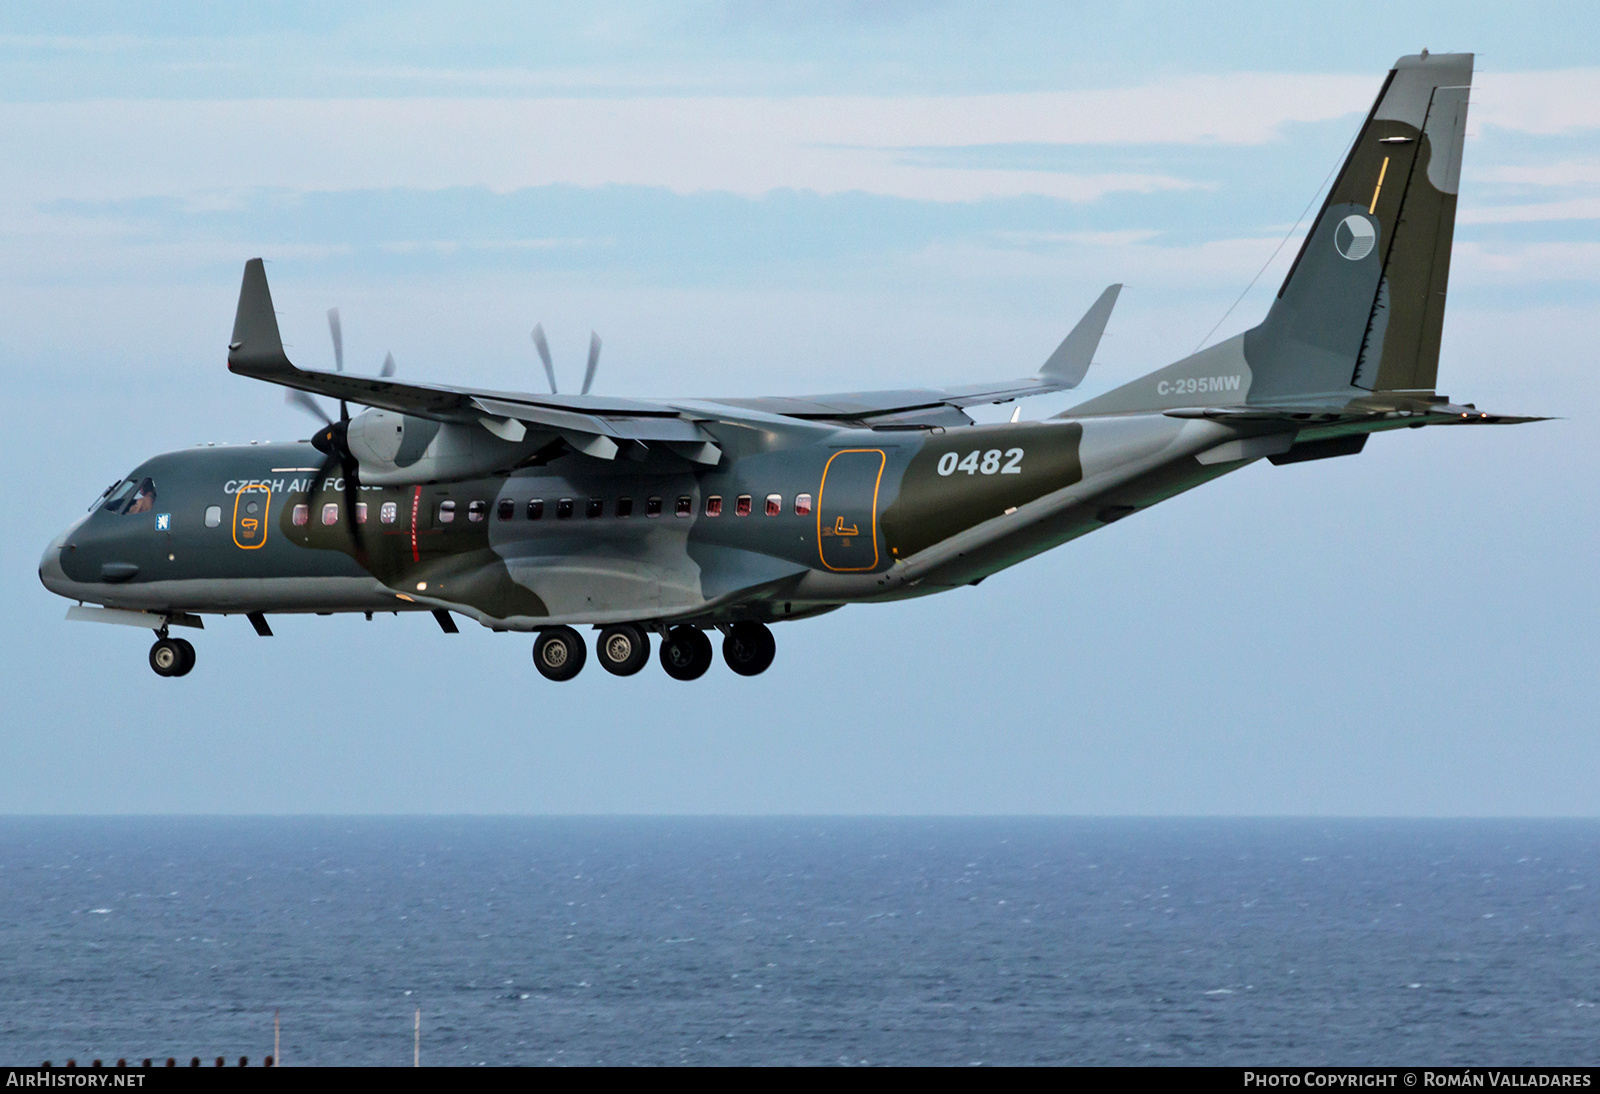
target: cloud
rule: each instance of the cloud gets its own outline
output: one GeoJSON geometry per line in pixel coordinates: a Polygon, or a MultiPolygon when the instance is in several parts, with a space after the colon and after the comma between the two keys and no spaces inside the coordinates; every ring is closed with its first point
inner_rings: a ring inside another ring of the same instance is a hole
{"type": "Polygon", "coordinates": [[[1147,192],[1189,185],[1183,180],[1152,172],[1102,174],[918,164],[904,150],[1002,144],[1262,144],[1292,123],[1325,120],[1360,110],[1371,92],[1371,78],[1245,74],[1188,78],[1117,90],[951,96],[865,97],[271,99],[232,101],[112,100],[0,105],[0,134],[10,163],[0,189],[9,200],[32,203],[55,198],[98,200],[155,195],[186,196],[253,187],[318,190],[485,185],[500,192],[547,184],[660,186],[682,193],[716,190],[751,196],[786,187],[826,194],[855,191],[940,202],[1036,194],[1082,202],[1120,191],[1147,192]]]}
{"type": "Polygon", "coordinates": [[[1570,134],[1582,130],[1600,128],[1600,67],[1561,70],[1508,73],[1484,73],[1475,77],[1469,116],[1474,127],[1495,127],[1533,135],[1550,136],[1570,134]]]}
{"type": "Polygon", "coordinates": [[[1569,220],[1600,220],[1600,197],[1584,197],[1560,201],[1511,205],[1467,207],[1458,211],[1458,221],[1463,224],[1491,224],[1532,223],[1569,220]]]}

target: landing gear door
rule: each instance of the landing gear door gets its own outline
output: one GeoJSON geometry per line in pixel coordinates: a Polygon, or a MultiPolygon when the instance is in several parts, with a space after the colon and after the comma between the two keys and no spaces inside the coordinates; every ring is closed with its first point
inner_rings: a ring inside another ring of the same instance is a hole
{"type": "Polygon", "coordinates": [[[834,453],[825,465],[816,506],[819,552],[823,566],[834,572],[869,571],[877,568],[880,557],[877,524],[878,495],[886,460],[885,451],[876,449],[846,449],[834,453]]]}
{"type": "Polygon", "coordinates": [[[242,549],[258,549],[266,543],[271,494],[270,487],[263,485],[248,485],[240,488],[235,495],[233,522],[233,536],[236,546],[242,549]]]}

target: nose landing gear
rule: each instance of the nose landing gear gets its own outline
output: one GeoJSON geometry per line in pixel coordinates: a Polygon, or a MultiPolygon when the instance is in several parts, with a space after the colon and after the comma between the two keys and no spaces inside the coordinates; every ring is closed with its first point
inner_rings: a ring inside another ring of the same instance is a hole
{"type": "Polygon", "coordinates": [[[183,638],[158,638],[150,649],[149,660],[151,667],[160,677],[180,677],[189,673],[195,665],[196,653],[191,643],[183,638]]]}

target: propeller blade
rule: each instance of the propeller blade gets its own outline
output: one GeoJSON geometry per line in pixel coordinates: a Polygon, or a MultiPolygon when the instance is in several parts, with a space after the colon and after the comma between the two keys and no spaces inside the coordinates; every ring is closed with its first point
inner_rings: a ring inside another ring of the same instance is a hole
{"type": "Polygon", "coordinates": [[[285,395],[285,400],[288,405],[296,407],[311,414],[316,417],[326,425],[332,425],[332,420],[314,398],[306,392],[296,389],[289,389],[285,395]]]}
{"type": "Polygon", "coordinates": [[[396,366],[392,353],[387,353],[380,371],[380,377],[390,377],[394,375],[396,366]]]}
{"type": "Polygon", "coordinates": [[[601,347],[601,340],[596,332],[592,332],[586,369],[581,394],[588,394],[592,385],[596,373],[601,347]]]}
{"type": "Polygon", "coordinates": [[[345,507],[357,560],[365,563],[364,527],[358,518],[359,490],[358,461],[351,457],[342,460],[345,507]]]}
{"type": "Polygon", "coordinates": [[[343,372],[343,355],[342,324],[338,307],[328,309],[327,315],[334,351],[336,372],[343,372]]]}
{"type": "Polygon", "coordinates": [[[532,333],[532,338],[545,369],[552,394],[558,394],[552,358],[541,323],[537,324],[532,333]]]}

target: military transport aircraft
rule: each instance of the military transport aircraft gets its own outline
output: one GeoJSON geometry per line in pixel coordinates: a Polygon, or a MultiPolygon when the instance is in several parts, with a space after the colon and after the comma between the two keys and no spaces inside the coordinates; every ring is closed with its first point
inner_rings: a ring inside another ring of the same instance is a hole
{"type": "Polygon", "coordinates": [[[629,676],[647,663],[654,633],[664,671],[681,681],[700,677],[714,661],[707,630],[720,630],[725,663],[743,676],[764,672],[775,656],[770,625],[863,603],[921,596],[963,586],[1264,457],[1277,465],[1358,454],[1373,432],[1445,424],[1491,424],[1537,420],[1482,412],[1434,392],[1473,56],[1420,54],[1395,63],[1263,323],[1047,420],[976,425],[963,408],[1074,388],[1087,371],[1121,286],[1110,286],[1033,377],[958,387],[773,398],[634,400],[588,394],[600,345],[594,340],[582,394],[537,394],[420,384],[298,368],[285,356],[261,259],[247,262],[227,362],[233,373],[340,400],[340,415],[306,443],[196,448],[153,457],[114,485],[44,553],[39,572],[47,589],[79,602],[67,617],[150,627],[159,636],[148,657],[158,675],[183,676],[194,666],[193,646],[168,628],[202,626],[202,614],[243,615],[268,636],[267,613],[430,611],[448,633],[459,614],[497,631],[534,632],[534,665],[554,681],[576,676],[588,654],[576,624],[597,628],[596,656],[608,672],[629,676]]]}

